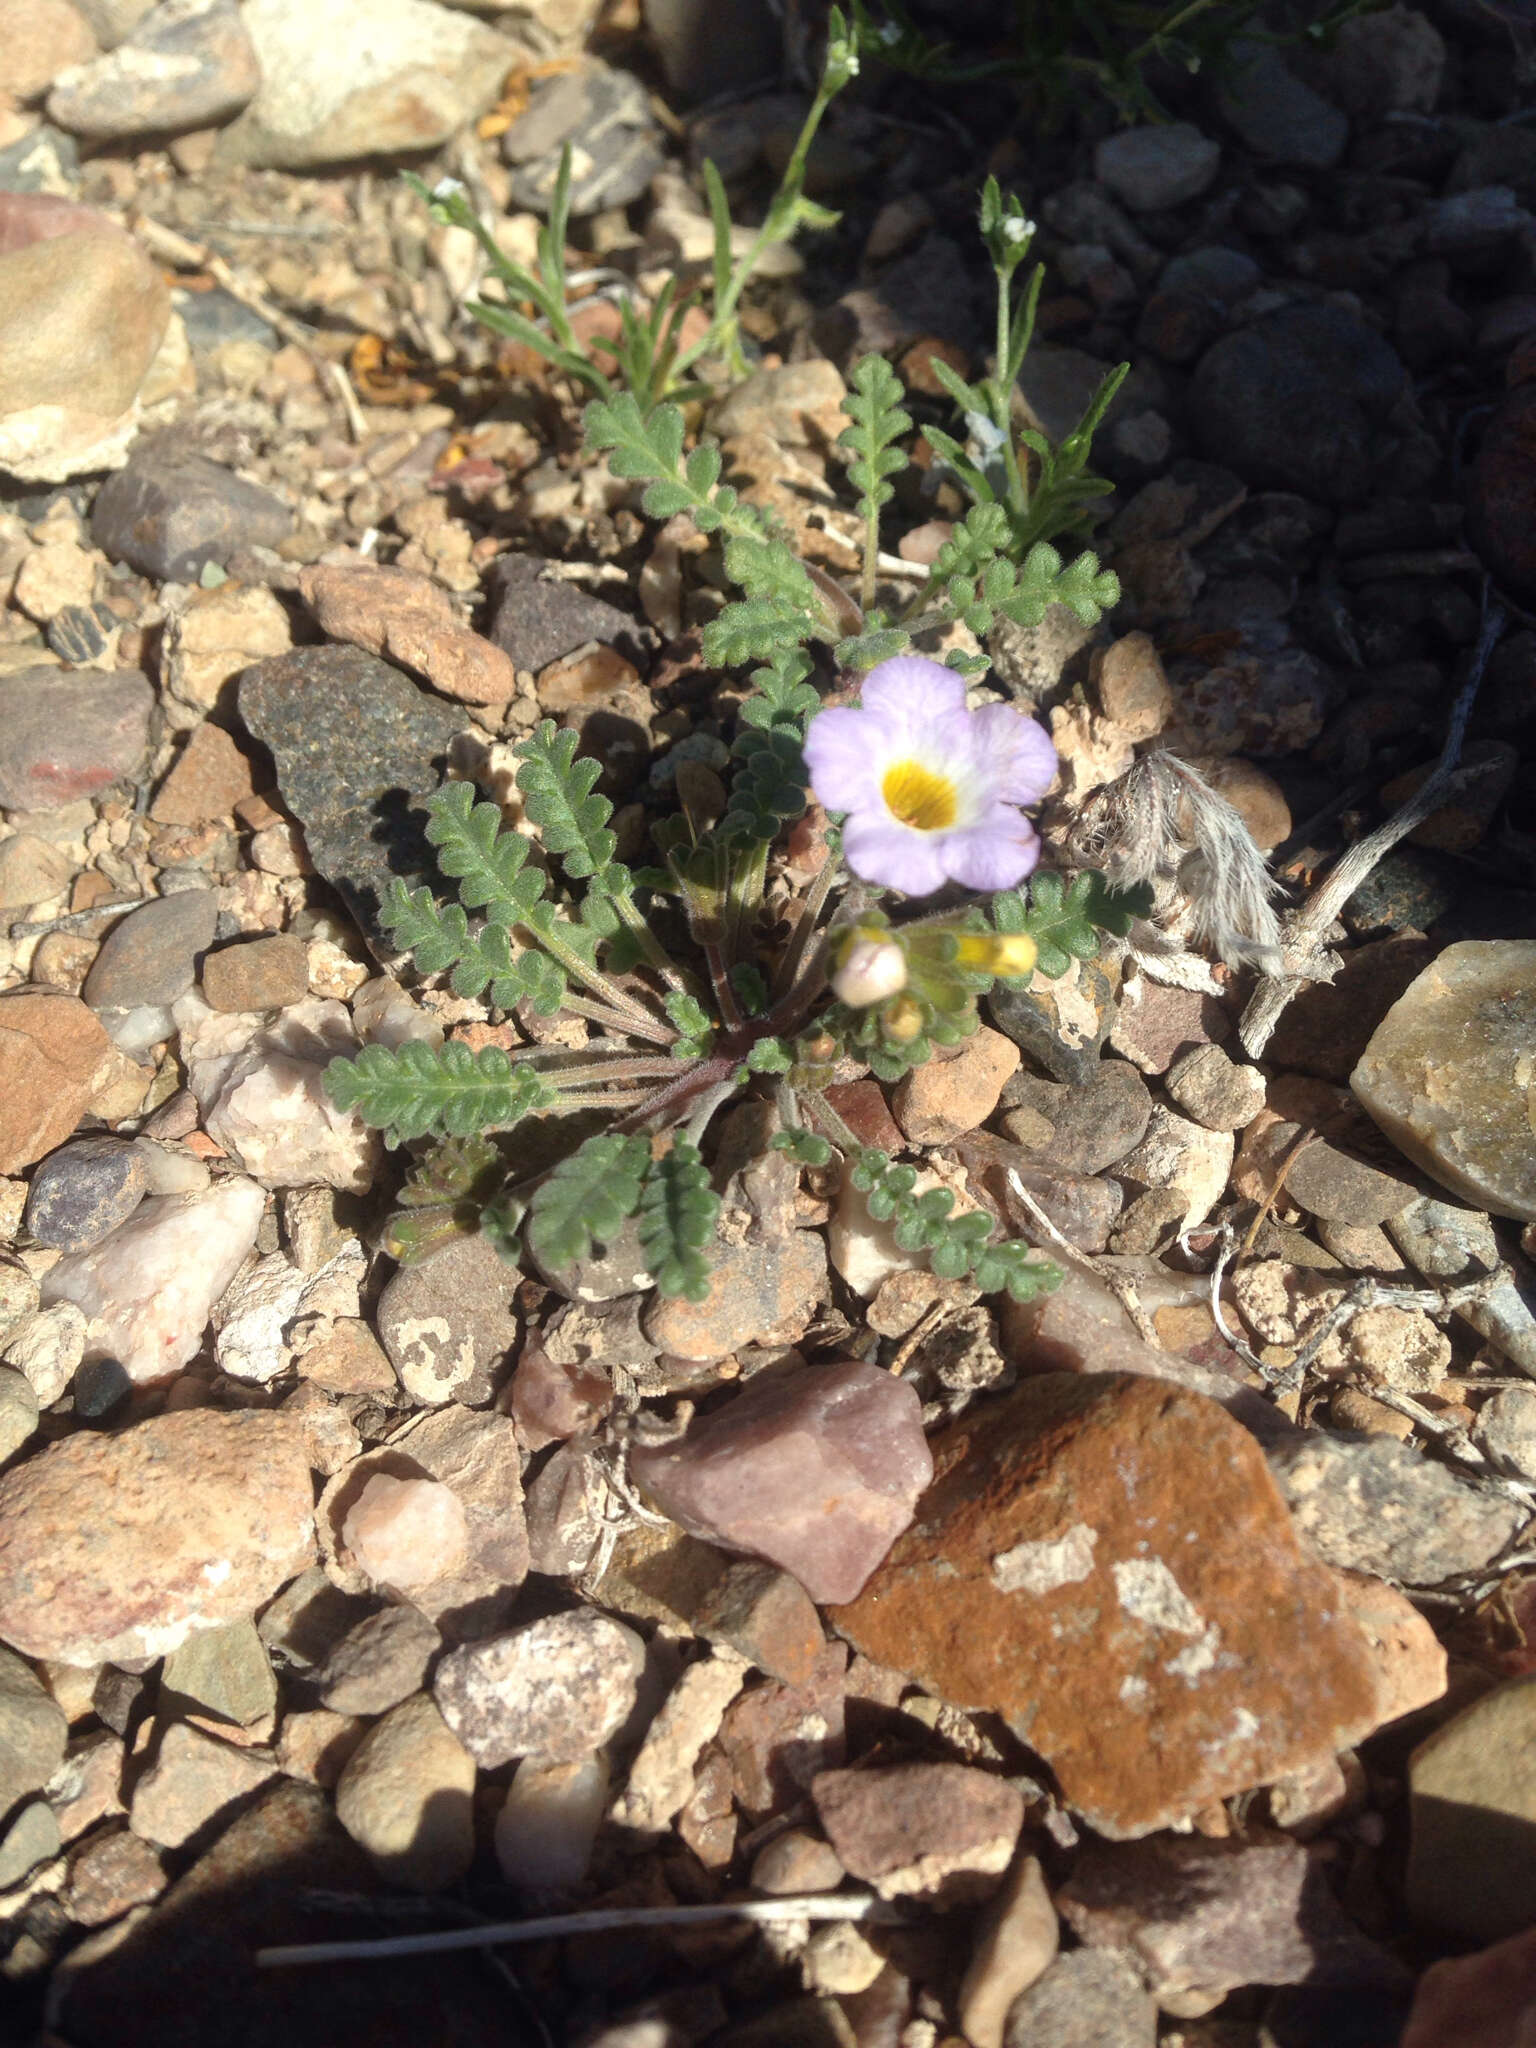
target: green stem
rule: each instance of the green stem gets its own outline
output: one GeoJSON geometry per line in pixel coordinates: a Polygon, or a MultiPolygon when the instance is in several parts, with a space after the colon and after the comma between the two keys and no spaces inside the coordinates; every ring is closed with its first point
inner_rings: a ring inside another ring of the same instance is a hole
{"type": "Polygon", "coordinates": [[[795,928],[775,976],[773,991],[775,996],[783,995],[795,985],[808,947],[831,889],[842,871],[841,860],[830,855],[815,878],[801,906],[795,928]]]}
{"type": "Polygon", "coordinates": [[[745,1020],[729,977],[729,970],[722,945],[718,941],[705,940],[703,946],[713,994],[723,1027],[727,1034],[735,1034],[744,1028],[745,1020]]]}
{"type": "Polygon", "coordinates": [[[635,1013],[628,1004],[622,1009],[593,1001],[568,990],[561,1000],[561,1008],[601,1025],[607,1030],[667,1047],[675,1042],[678,1035],[674,1027],[647,1013],[635,1013]]]}
{"type": "Polygon", "coordinates": [[[580,953],[558,936],[558,925],[552,922],[547,930],[529,930],[528,937],[550,954],[571,978],[582,983],[624,1021],[623,1027],[642,1037],[653,1037],[661,1022],[631,997],[606,975],[583,959],[580,953]]]}
{"type": "Polygon", "coordinates": [[[605,1085],[611,1083],[658,1080],[676,1072],[678,1062],[662,1057],[637,1056],[542,1070],[548,1080],[563,1092],[571,1088],[605,1085]]]}
{"type": "Polygon", "coordinates": [[[755,915],[763,900],[769,842],[753,841],[743,858],[731,860],[726,893],[726,932],[725,953],[728,964],[742,957],[742,935],[747,922],[755,915]]]}
{"type": "Polygon", "coordinates": [[[761,229],[735,267],[723,297],[715,304],[709,328],[701,338],[680,353],[673,364],[672,379],[677,381],[700,357],[727,347],[736,354],[734,310],[759,258],[770,244],[792,238],[809,149],[824,115],[840,87],[830,86],[824,76],[761,229]]]}
{"type": "Polygon", "coordinates": [[[678,966],[654,932],[629,891],[624,891],[610,896],[610,900],[619,919],[636,938],[647,961],[673,989],[693,993],[691,978],[678,966]]]}

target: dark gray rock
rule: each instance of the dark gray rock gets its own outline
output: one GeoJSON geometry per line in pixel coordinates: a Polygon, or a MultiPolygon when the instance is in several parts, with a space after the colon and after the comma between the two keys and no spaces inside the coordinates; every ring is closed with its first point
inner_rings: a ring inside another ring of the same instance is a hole
{"type": "Polygon", "coordinates": [[[56,193],[74,188],[79,173],[79,153],[75,138],[46,122],[0,151],[0,191],[23,193],[56,193]]]}
{"type": "Polygon", "coordinates": [[[190,890],[157,899],[130,913],[108,934],[82,988],[83,1000],[99,1013],[170,1005],[191,988],[196,977],[198,958],[213,942],[218,914],[217,894],[211,890],[190,890]]]}
{"type": "Polygon", "coordinates": [[[610,644],[640,665],[647,659],[655,638],[640,621],[605,600],[567,582],[543,580],[544,560],[536,555],[512,553],[497,557],[484,578],[492,608],[486,637],[510,656],[517,668],[535,673],[590,641],[610,644]]]}
{"type": "Polygon", "coordinates": [[[1003,1092],[1004,1131],[1034,1155],[1036,1162],[1071,1174],[1096,1175],[1123,1158],[1143,1138],[1151,1111],[1151,1096],[1143,1076],[1127,1061],[1110,1059],[1101,1061],[1085,1085],[1073,1086],[1022,1073],[1010,1079],[1003,1092]],[[1034,1112],[1052,1127],[1049,1139],[1032,1132],[1022,1118],[1008,1119],[1015,1112],[1034,1112]]]}
{"type": "Polygon", "coordinates": [[[94,1424],[107,1422],[120,1408],[132,1391],[133,1383],[123,1365],[115,1358],[102,1356],[85,1361],[75,1374],[73,1385],[73,1402],[75,1414],[80,1420],[94,1424]]]}
{"type": "Polygon", "coordinates": [[[334,1712],[357,1715],[382,1714],[423,1687],[430,1664],[441,1644],[440,1632],[424,1614],[412,1606],[389,1606],[357,1623],[331,1650],[314,1676],[321,1703],[334,1712]]]}
{"type": "Polygon", "coordinates": [[[98,794],[138,770],[146,749],[154,694],[145,676],[137,670],[70,676],[53,667],[20,669],[0,679],[0,808],[24,811],[49,811],[98,794]]]}
{"type": "Polygon", "coordinates": [[[1217,103],[1222,117],[1255,154],[1274,163],[1313,169],[1330,169],[1340,161],[1349,140],[1349,119],[1290,70],[1274,44],[1242,36],[1233,40],[1223,63],[1217,90],[1217,103]]]}
{"type": "Polygon", "coordinates": [[[302,824],[308,853],[317,871],[338,890],[379,959],[394,958],[395,948],[378,923],[379,904],[394,875],[413,885],[438,878],[432,850],[425,838],[423,799],[438,787],[447,746],[463,722],[460,714],[380,660],[352,647],[303,648],[256,664],[243,675],[239,693],[239,712],[246,727],[272,753],[283,803],[302,824]]]}
{"type": "Polygon", "coordinates": [[[812,329],[827,352],[845,361],[868,351],[891,352],[927,335],[955,342],[965,348],[975,347],[980,331],[974,275],[967,255],[952,238],[933,231],[915,250],[890,265],[872,284],[857,286],[818,316],[812,329]]]}
{"type": "Polygon", "coordinates": [[[97,1243],[135,1210],[149,1187],[144,1155],[130,1142],[105,1136],[76,1139],[45,1158],[34,1175],[25,1210],[25,1227],[39,1244],[68,1253],[83,1250],[97,1243]]]}
{"type": "Polygon", "coordinates": [[[1059,1955],[1040,1978],[1010,2007],[1003,2048],[1155,2048],[1159,2011],[1139,1972],[1121,1952],[1105,1949],[1081,1949],[1059,1955]]]}
{"type": "Polygon", "coordinates": [[[1094,158],[1095,175],[1133,212],[1149,212],[1182,205],[1204,193],[1215,177],[1220,163],[1220,146],[1188,123],[1178,122],[1122,129],[1098,142],[1094,158]]]}
{"type": "Polygon", "coordinates": [[[555,75],[535,84],[527,111],[505,132],[502,155],[513,168],[510,192],[515,203],[547,217],[565,143],[575,144],[570,203],[576,217],[627,205],[642,195],[665,160],[659,127],[652,115],[644,86],[633,77],[592,60],[578,70],[555,75]]]}
{"type": "Polygon", "coordinates": [[[1295,305],[1281,309],[1216,342],[1198,363],[1191,382],[1187,411],[1203,450],[1254,485],[1290,490],[1331,504],[1368,496],[1372,480],[1371,430],[1398,398],[1405,381],[1404,367],[1389,343],[1357,317],[1337,305],[1295,305]]]}
{"type": "Polygon", "coordinates": [[[691,105],[728,96],[739,96],[752,86],[777,84],[781,65],[783,30],[768,0],[645,0],[643,12],[648,39],[660,60],[675,105],[691,105]]]}
{"type": "Polygon", "coordinates": [[[1053,994],[1047,987],[1021,991],[998,984],[984,1002],[990,1022],[1019,1047],[1025,1056],[1054,1080],[1077,1087],[1087,1087],[1098,1072],[1101,1051],[1116,1020],[1115,996],[1107,978],[1094,963],[1080,965],[1078,987],[1089,994],[1097,1021],[1091,1038],[1079,1020],[1082,1006],[1075,1007],[1070,1022],[1059,1021],[1053,994]]]}
{"type": "Polygon", "coordinates": [[[182,319],[189,346],[194,356],[207,353],[230,341],[252,341],[264,347],[275,348],[280,344],[275,330],[260,316],[222,289],[204,292],[175,292],[173,302],[182,319]]]}
{"type": "Polygon", "coordinates": [[[261,82],[255,51],[234,0],[160,0],[115,50],[72,70],[55,84],[48,101],[49,116],[65,129],[96,141],[158,136],[220,125],[246,105],[261,82]]]}
{"type": "Polygon", "coordinates": [[[47,624],[46,637],[49,648],[66,664],[79,667],[96,661],[106,653],[111,633],[121,623],[106,606],[69,605],[62,608],[47,624]]]}
{"type": "Polygon", "coordinates": [[[293,527],[293,511],[282,499],[201,455],[159,440],[137,452],[126,468],[106,480],[98,494],[91,518],[91,537],[109,558],[161,581],[196,582],[207,564],[226,566],[237,551],[254,546],[272,547],[287,536],[293,527]]]}

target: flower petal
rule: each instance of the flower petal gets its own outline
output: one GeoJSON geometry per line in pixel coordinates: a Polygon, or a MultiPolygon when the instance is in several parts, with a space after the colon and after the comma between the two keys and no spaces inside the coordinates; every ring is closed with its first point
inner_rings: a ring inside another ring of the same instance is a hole
{"type": "Polygon", "coordinates": [[[993,891],[1013,887],[1033,871],[1040,854],[1040,841],[1032,826],[1016,809],[1004,804],[995,804],[973,825],[944,834],[935,850],[947,877],[977,891],[993,891]]]}
{"type": "Polygon", "coordinates": [[[1006,704],[987,705],[970,715],[970,732],[976,766],[985,772],[993,796],[1011,804],[1033,804],[1043,798],[1059,770],[1057,753],[1045,729],[1034,719],[1006,704]]]}
{"type": "Polygon", "coordinates": [[[932,731],[937,722],[965,718],[965,684],[956,672],[923,657],[904,655],[880,663],[867,674],[860,689],[861,704],[899,744],[913,745],[932,731]]]}
{"type": "Polygon", "coordinates": [[[910,896],[926,896],[941,887],[946,877],[941,851],[947,835],[919,833],[882,815],[866,813],[848,819],[843,829],[844,856],[852,872],[863,880],[900,890],[910,896]]]}
{"type": "Polygon", "coordinates": [[[803,748],[815,796],[828,810],[849,812],[876,806],[884,810],[879,786],[887,757],[871,722],[861,711],[847,707],[831,707],[816,714],[809,723],[803,748]]]}

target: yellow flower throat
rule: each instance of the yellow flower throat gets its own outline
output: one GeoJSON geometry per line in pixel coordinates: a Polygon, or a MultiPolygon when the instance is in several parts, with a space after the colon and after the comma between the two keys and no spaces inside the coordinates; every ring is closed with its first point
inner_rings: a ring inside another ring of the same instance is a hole
{"type": "Polygon", "coordinates": [[[938,774],[915,760],[909,759],[894,764],[886,772],[881,785],[882,797],[891,814],[904,825],[925,832],[944,830],[954,825],[958,807],[955,784],[947,777],[938,774]]]}

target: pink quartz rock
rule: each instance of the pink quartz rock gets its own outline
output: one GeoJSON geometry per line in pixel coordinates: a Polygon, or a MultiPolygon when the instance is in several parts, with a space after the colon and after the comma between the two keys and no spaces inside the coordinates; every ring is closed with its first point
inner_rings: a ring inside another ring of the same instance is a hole
{"type": "Polygon", "coordinates": [[[463,1564],[469,1549],[469,1528],[464,1506],[450,1486],[430,1479],[397,1478],[381,1472],[370,1478],[344,1520],[342,1538],[356,1563],[379,1588],[405,1590],[446,1577],[463,1564]]]}
{"type": "Polygon", "coordinates": [[[932,1461],[922,1432],[919,1400],[912,1386],[871,1365],[848,1361],[763,1376],[721,1409],[696,1422],[676,1444],[634,1450],[630,1471],[658,1507],[688,1532],[730,1550],[766,1559],[794,1575],[816,1601],[852,1600],[913,1518],[915,1501],[932,1476],[932,1461]]]}

